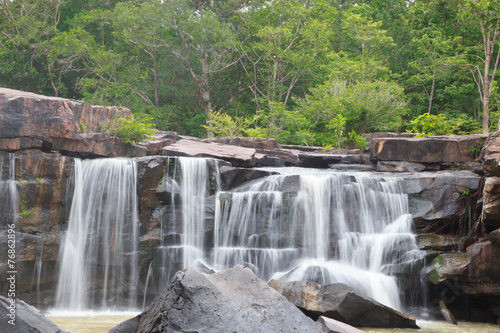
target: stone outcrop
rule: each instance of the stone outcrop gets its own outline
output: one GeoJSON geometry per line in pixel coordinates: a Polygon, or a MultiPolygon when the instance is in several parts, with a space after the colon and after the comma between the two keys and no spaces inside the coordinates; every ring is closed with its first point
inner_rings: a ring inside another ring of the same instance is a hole
{"type": "Polygon", "coordinates": [[[317,317],[322,316],[334,319],[353,326],[372,327],[409,328],[418,328],[414,318],[383,305],[374,300],[360,294],[350,287],[344,284],[336,283],[321,285],[315,283],[298,281],[290,282],[275,280],[270,280],[269,285],[283,295],[293,304],[309,315],[317,317]]]}
{"type": "Polygon", "coordinates": [[[452,219],[459,214],[457,203],[464,193],[472,193],[478,189],[481,177],[469,171],[442,171],[433,173],[420,173],[400,174],[399,177],[403,179],[403,191],[409,194],[410,211],[415,220],[416,227],[424,229],[428,221],[443,219],[452,219]]]}
{"type": "Polygon", "coordinates": [[[296,164],[298,157],[290,151],[282,150],[271,150],[240,147],[219,143],[211,142],[203,140],[183,139],[162,149],[161,155],[166,156],[176,156],[199,157],[215,158],[227,161],[236,167],[282,166],[288,166],[296,164]]]}
{"type": "Polygon", "coordinates": [[[238,265],[231,269],[212,274],[205,274],[191,267],[177,273],[166,290],[140,315],[135,330],[115,330],[114,332],[156,333],[177,332],[199,332],[213,333],[235,332],[248,333],[261,332],[265,333],[286,332],[319,332],[312,320],[304,315],[281,295],[255,276],[249,268],[238,265]]]}
{"type": "Polygon", "coordinates": [[[63,98],[43,96],[37,94],[4,88],[0,88],[0,150],[9,151],[15,151],[29,149],[55,150],[71,156],[82,157],[97,157],[144,156],[152,153],[146,147],[134,146],[126,144],[122,140],[100,132],[102,127],[109,126],[112,119],[119,117],[127,117],[131,115],[131,110],[121,107],[110,107],[94,106],[84,102],[63,98]]]}
{"type": "Polygon", "coordinates": [[[19,333],[65,333],[51,321],[47,318],[36,308],[18,299],[12,299],[0,296],[0,332],[19,333]],[[14,325],[8,323],[13,320],[14,325]],[[14,310],[11,309],[14,305],[14,310]]]}
{"type": "Polygon", "coordinates": [[[481,135],[470,135],[466,136],[439,136],[419,138],[391,137],[387,137],[373,138],[371,149],[371,159],[375,161],[400,161],[418,163],[431,166],[443,164],[442,168],[449,167],[453,165],[463,168],[468,166],[473,163],[478,156],[474,153],[474,148],[479,148],[486,138],[481,135]]]}

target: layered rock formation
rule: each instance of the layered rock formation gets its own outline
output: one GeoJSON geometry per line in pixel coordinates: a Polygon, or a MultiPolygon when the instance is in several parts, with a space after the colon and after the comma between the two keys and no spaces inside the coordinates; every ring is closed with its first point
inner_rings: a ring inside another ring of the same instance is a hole
{"type": "MultiPolygon", "coordinates": [[[[459,286],[460,294],[453,302],[469,297],[473,308],[486,308],[498,300],[500,278],[493,258],[498,257],[500,218],[500,198],[498,194],[500,171],[500,131],[487,138],[481,136],[412,138],[413,135],[375,134],[369,137],[371,156],[357,151],[323,151],[317,147],[281,146],[273,139],[235,138],[204,140],[181,136],[171,132],[159,132],[153,139],[133,146],[99,131],[102,126],[109,125],[113,117],[130,115],[130,111],[124,108],[92,106],[84,102],[42,96],[8,89],[0,88],[0,159],[15,158],[14,180],[18,183],[17,226],[19,285],[19,293],[25,300],[38,305],[52,305],[57,275],[57,254],[62,233],[66,228],[72,193],[73,157],[87,158],[120,156],[137,157],[138,171],[139,212],[141,223],[141,289],[146,282],[148,267],[153,257],[153,250],[162,240],[158,230],[169,217],[161,216],[160,206],[170,205],[171,199],[165,188],[165,177],[174,164],[168,157],[183,156],[213,157],[230,163],[221,168],[221,189],[231,189],[272,173],[272,171],[251,168],[266,166],[295,166],[329,168],[350,171],[366,171],[375,169],[383,173],[390,172],[403,179],[405,191],[409,194],[410,209],[418,232],[454,233],[420,241],[421,247],[429,251],[429,260],[442,260],[446,269],[440,270],[437,264],[432,264],[438,279],[430,279],[436,295],[449,288],[448,282],[459,286]],[[471,200],[477,191],[481,191],[482,168],[476,159],[483,162],[486,175],[483,203],[484,232],[477,232],[476,215],[480,215],[481,203],[471,200]],[[489,232],[489,238],[470,246],[476,238],[468,236],[473,233],[484,238],[489,232]],[[478,147],[486,141],[481,157],[477,156],[478,147]],[[479,304],[484,298],[492,301],[484,305],[479,304]]],[[[213,236],[213,208],[207,207],[206,238],[213,236]]],[[[179,243],[179,237],[169,234],[165,243],[175,245],[179,243]]],[[[291,192],[296,189],[298,179],[291,179],[287,185],[291,192]]],[[[6,233],[3,228],[0,234],[2,245],[6,240],[6,233]]],[[[5,253],[1,252],[0,262],[5,263],[5,253]]],[[[0,291],[5,292],[5,280],[0,285],[0,291]]],[[[0,265],[0,273],[6,271],[5,265],[0,265]]],[[[452,312],[457,308],[449,305],[452,312]]]]}

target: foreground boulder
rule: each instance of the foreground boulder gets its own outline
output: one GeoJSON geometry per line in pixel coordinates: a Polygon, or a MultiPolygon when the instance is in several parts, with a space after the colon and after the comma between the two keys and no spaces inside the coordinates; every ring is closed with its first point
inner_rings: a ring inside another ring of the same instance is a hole
{"type": "Polygon", "coordinates": [[[137,318],[121,324],[109,332],[118,333],[187,332],[222,333],[226,332],[251,333],[299,332],[303,333],[312,332],[319,333],[312,320],[303,314],[280,294],[268,286],[261,280],[248,268],[238,265],[231,269],[212,274],[205,274],[191,267],[176,273],[168,288],[137,318]]]}
{"type": "Polygon", "coordinates": [[[418,328],[415,318],[392,309],[369,298],[361,295],[347,285],[340,283],[336,283],[321,285],[314,283],[298,281],[292,282],[275,280],[271,280],[268,285],[278,291],[292,303],[313,318],[323,316],[337,320],[354,326],[367,327],[410,328],[418,328]]]}
{"type": "Polygon", "coordinates": [[[11,303],[11,299],[0,296],[0,332],[19,333],[65,333],[60,328],[47,318],[36,308],[29,305],[23,301],[15,299],[15,310],[12,309],[13,303],[11,303]],[[12,325],[13,322],[16,325],[12,325]]]}

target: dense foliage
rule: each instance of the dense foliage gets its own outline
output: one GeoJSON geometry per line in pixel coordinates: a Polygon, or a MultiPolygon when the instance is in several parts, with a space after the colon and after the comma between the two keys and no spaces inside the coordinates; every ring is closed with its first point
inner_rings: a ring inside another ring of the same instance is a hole
{"type": "MultiPolygon", "coordinates": [[[[369,0],[361,1],[329,0],[209,0],[142,0],[132,1],[110,0],[13,0],[0,2],[0,86],[50,95],[82,99],[94,104],[130,107],[137,119],[151,119],[156,128],[197,136],[245,136],[274,137],[283,143],[314,145],[363,147],[362,134],[374,131],[411,131],[429,134],[472,133],[496,129],[499,113],[499,93],[495,75],[499,60],[499,42],[500,0],[369,0]]],[[[130,127],[124,119],[122,129],[132,135],[143,126],[130,127]]]]}

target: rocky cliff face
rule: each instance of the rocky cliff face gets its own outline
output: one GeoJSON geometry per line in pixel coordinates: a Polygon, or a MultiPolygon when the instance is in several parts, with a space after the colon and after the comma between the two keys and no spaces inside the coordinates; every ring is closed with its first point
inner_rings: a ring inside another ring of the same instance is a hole
{"type": "MultiPolygon", "coordinates": [[[[500,299],[500,275],[493,259],[500,255],[498,236],[500,209],[500,198],[498,194],[500,167],[497,157],[500,152],[496,142],[500,134],[495,132],[486,142],[481,158],[487,178],[482,191],[482,165],[477,161],[476,150],[486,138],[479,136],[424,138],[418,139],[385,134],[370,137],[371,156],[355,151],[340,151],[326,152],[295,147],[282,147],[274,140],[243,138],[209,141],[179,136],[175,133],[161,132],[153,140],[134,146],[127,145],[120,140],[98,132],[101,125],[109,123],[114,115],[128,115],[131,111],[121,108],[92,106],[83,102],[48,97],[0,88],[0,160],[15,159],[13,174],[18,197],[16,210],[17,226],[18,297],[40,306],[52,305],[58,269],[57,258],[62,232],[67,229],[67,220],[72,198],[73,157],[87,158],[120,156],[137,157],[138,168],[139,216],[141,223],[140,290],[147,281],[148,267],[155,257],[154,249],[161,241],[176,245],[180,240],[173,234],[165,236],[158,232],[170,219],[161,213],[177,198],[165,189],[165,176],[173,170],[174,156],[212,157],[228,162],[221,169],[221,188],[230,189],[269,174],[269,171],[251,168],[265,166],[294,166],[370,170],[395,173],[404,180],[405,190],[409,195],[411,212],[414,218],[417,232],[424,234],[420,239],[420,247],[429,251],[429,263],[433,260],[429,280],[435,295],[450,289],[449,284],[460,286],[460,297],[455,297],[453,304],[469,296],[475,308],[486,309],[478,303],[487,298],[496,302],[500,299]],[[483,201],[477,199],[484,193],[483,201]]],[[[0,270],[1,274],[7,272],[5,250],[0,255],[0,270]]],[[[5,247],[7,234],[4,220],[0,234],[1,246],[5,247]]],[[[214,224],[209,216],[206,220],[207,239],[214,224]]],[[[5,281],[0,281],[0,292],[5,293],[7,287],[5,281]]],[[[485,315],[496,316],[492,312],[484,311],[485,315]]]]}

